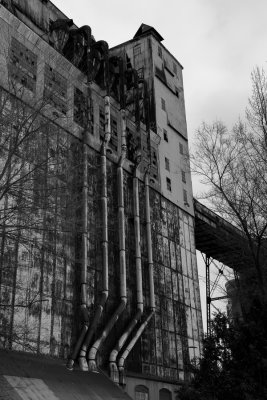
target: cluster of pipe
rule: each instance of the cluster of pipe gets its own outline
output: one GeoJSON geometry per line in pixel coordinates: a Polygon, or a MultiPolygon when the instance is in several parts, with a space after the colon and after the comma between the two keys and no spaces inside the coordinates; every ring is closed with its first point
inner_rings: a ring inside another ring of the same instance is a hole
{"type": "Polygon", "coordinates": [[[101,244],[102,250],[102,292],[100,300],[98,304],[89,330],[86,335],[79,354],[79,365],[82,371],[88,371],[88,366],[86,358],[87,351],[97,327],[99,321],[102,315],[104,307],[109,296],[108,265],[108,219],[107,196],[107,153],[107,148],[111,135],[110,112],[109,78],[108,71],[108,45],[106,44],[106,48],[104,53],[105,59],[105,75],[104,80],[106,88],[106,93],[104,101],[105,111],[105,126],[104,137],[101,149],[101,197],[102,219],[102,240],[101,244]]]}
{"type": "Polygon", "coordinates": [[[120,104],[121,108],[120,112],[121,116],[121,153],[118,164],[117,171],[118,195],[118,215],[119,237],[119,257],[120,279],[120,301],[116,309],[98,339],[93,344],[88,355],[88,367],[90,371],[97,371],[96,359],[97,353],[122,313],[125,310],[127,302],[126,268],[125,230],[125,220],[124,203],[123,168],[126,157],[127,148],[126,141],[126,125],[125,104],[124,85],[125,87],[124,78],[124,71],[123,60],[121,60],[120,65],[121,78],[120,85],[120,104]]]}
{"type": "MultiPolygon", "coordinates": [[[[149,287],[150,293],[150,311],[136,332],[131,340],[126,347],[122,354],[121,354],[117,364],[119,372],[119,384],[123,386],[125,385],[125,363],[126,359],[147,326],[149,322],[153,316],[155,312],[155,305],[154,282],[154,270],[152,248],[151,228],[150,209],[149,186],[149,169],[145,176],[145,203],[146,225],[147,244],[148,250],[149,287]]],[[[140,287],[140,278],[139,273],[142,277],[142,273],[139,269],[139,249],[137,254],[136,252],[136,263],[137,285],[137,313],[134,320],[141,318],[143,312],[143,295],[142,290],[140,287]]],[[[136,250],[138,246],[137,240],[137,236],[136,238],[136,250]]],[[[135,220],[139,218],[139,216],[135,215],[135,220]]],[[[141,225],[135,223],[136,228],[141,225]]],[[[136,199],[138,195],[136,192],[136,199]]],[[[131,332],[129,332],[128,337],[131,332]]]]}
{"type": "MultiPolygon", "coordinates": [[[[83,133],[82,144],[82,158],[83,172],[82,195],[82,233],[81,231],[82,239],[82,253],[81,268],[80,285],[81,283],[80,292],[81,300],[80,307],[81,323],[82,327],[80,335],[77,341],[71,356],[69,358],[67,364],[68,369],[72,370],[74,363],[89,327],[89,316],[87,304],[88,291],[87,288],[87,277],[88,241],[88,137],[92,127],[92,119],[89,111],[87,122],[87,126],[83,133]]],[[[87,76],[87,92],[88,110],[90,110],[92,101],[91,94],[92,75],[88,73],[87,76]]],[[[88,25],[85,30],[87,35],[87,60],[91,59],[90,58],[91,34],[91,29],[88,25]]]]}
{"type": "MultiPolygon", "coordinates": [[[[67,369],[73,369],[74,363],[78,356],[80,370],[97,372],[97,365],[96,360],[98,352],[127,305],[126,262],[125,233],[124,188],[124,165],[127,151],[126,136],[125,73],[123,59],[119,58],[120,82],[121,152],[117,168],[118,202],[119,250],[120,285],[120,299],[116,309],[96,341],[89,347],[95,333],[109,295],[108,262],[108,221],[107,198],[107,147],[111,137],[110,114],[110,93],[108,49],[107,43],[102,41],[91,43],[91,30],[87,26],[87,64],[88,110],[91,106],[91,83],[94,78],[94,67],[92,59],[95,52],[101,52],[104,60],[104,80],[106,89],[105,104],[105,129],[103,142],[101,148],[101,178],[102,182],[101,197],[102,219],[102,292],[100,300],[96,307],[95,313],[89,329],[89,315],[87,301],[88,296],[87,289],[87,251],[89,230],[88,225],[88,165],[87,161],[88,143],[88,134],[91,128],[91,119],[89,111],[88,126],[83,135],[83,175],[82,198],[83,219],[82,230],[81,300],[80,309],[82,329],[72,354],[67,363],[67,369]]],[[[135,253],[137,300],[136,312],[109,356],[109,367],[111,379],[124,386],[125,376],[125,362],[130,352],[141,335],[155,312],[154,279],[152,249],[150,212],[149,189],[149,167],[145,175],[145,199],[146,229],[148,252],[149,284],[150,292],[150,311],[138,328],[122,353],[121,352],[128,339],[144,315],[144,301],[143,297],[140,226],[139,199],[139,183],[138,176],[139,160],[135,167],[133,181],[134,207],[135,253]]],[[[136,71],[132,70],[133,79],[136,98],[136,121],[137,129],[140,129],[138,86],[138,79],[136,71]]]]}

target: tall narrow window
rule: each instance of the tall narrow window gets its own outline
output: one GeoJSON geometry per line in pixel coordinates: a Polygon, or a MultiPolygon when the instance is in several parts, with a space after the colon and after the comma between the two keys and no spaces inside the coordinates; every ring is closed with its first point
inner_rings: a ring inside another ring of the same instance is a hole
{"type": "Polygon", "coordinates": [[[111,116],[111,133],[115,136],[117,137],[118,135],[117,126],[117,122],[116,118],[111,116]]]}
{"type": "Polygon", "coordinates": [[[161,106],[162,110],[166,111],[166,106],[165,101],[162,97],[161,100],[161,106]]]}
{"type": "Polygon", "coordinates": [[[165,169],[169,171],[170,171],[169,159],[165,157],[165,169]]]}
{"type": "Polygon", "coordinates": [[[184,188],[183,191],[183,196],[184,204],[188,206],[189,206],[188,202],[187,193],[187,192],[184,188]]]}
{"type": "Polygon", "coordinates": [[[186,176],[185,171],[182,170],[181,172],[182,174],[182,180],[185,184],[186,182],[186,176]]]}
{"type": "Polygon", "coordinates": [[[105,115],[103,107],[99,107],[99,133],[101,138],[105,137],[104,136],[105,124],[105,115]]]}
{"type": "Polygon", "coordinates": [[[164,128],[163,131],[163,136],[165,141],[168,142],[168,135],[166,130],[164,128]]]}
{"type": "Polygon", "coordinates": [[[152,164],[155,166],[157,166],[157,155],[155,151],[152,152],[153,155],[152,160],[152,164]]]}
{"type": "Polygon", "coordinates": [[[166,178],[166,182],[167,190],[171,191],[172,190],[171,187],[171,179],[167,177],[166,178]]]}
{"type": "Polygon", "coordinates": [[[176,76],[177,74],[177,65],[174,61],[173,63],[173,71],[176,76]]]}
{"type": "Polygon", "coordinates": [[[158,47],[158,55],[161,59],[162,57],[162,49],[159,45],[158,47]]]}
{"type": "Polygon", "coordinates": [[[183,144],[181,143],[179,143],[179,148],[180,154],[184,154],[183,144]]]}

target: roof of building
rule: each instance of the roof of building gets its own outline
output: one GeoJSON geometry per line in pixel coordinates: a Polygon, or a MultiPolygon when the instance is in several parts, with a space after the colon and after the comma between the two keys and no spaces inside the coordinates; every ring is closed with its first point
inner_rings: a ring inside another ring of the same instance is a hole
{"type": "Polygon", "coordinates": [[[143,36],[149,33],[151,33],[155,36],[157,40],[161,42],[161,41],[165,39],[151,26],[147,25],[143,23],[142,23],[139,28],[135,34],[133,38],[135,39],[141,36],[143,36]]]}
{"type": "Polygon", "coordinates": [[[106,400],[130,400],[130,398],[121,388],[116,385],[107,377],[103,373],[83,372],[77,369],[70,371],[65,367],[64,360],[56,359],[49,357],[20,352],[0,350],[0,397],[4,399],[21,400],[28,400],[32,399],[39,400],[106,400]]]}

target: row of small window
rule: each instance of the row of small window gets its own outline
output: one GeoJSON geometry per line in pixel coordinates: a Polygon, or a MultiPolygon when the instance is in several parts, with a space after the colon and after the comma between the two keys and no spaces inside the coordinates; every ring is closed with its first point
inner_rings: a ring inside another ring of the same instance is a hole
{"type": "MultiPolygon", "coordinates": [[[[143,385],[139,385],[135,387],[135,400],[150,400],[149,393],[149,389],[145,386],[143,385]]],[[[158,399],[161,400],[172,400],[172,392],[165,388],[163,388],[159,390],[159,395],[158,399]]],[[[178,399],[178,397],[175,398],[178,399]]]]}
{"type": "MultiPolygon", "coordinates": [[[[168,158],[166,156],[165,159],[165,169],[168,171],[170,171],[170,163],[168,158]]],[[[186,182],[186,176],[185,171],[182,170],[181,172],[182,176],[182,180],[185,184],[186,182]]]]}
{"type": "MultiPolygon", "coordinates": [[[[164,141],[168,142],[169,141],[168,138],[168,134],[166,129],[163,129],[163,137],[164,141]]],[[[181,155],[184,155],[184,147],[182,143],[179,143],[179,151],[181,155]]]]}
{"type": "MultiPolygon", "coordinates": [[[[136,57],[141,54],[141,44],[138,44],[133,47],[133,53],[134,57],[136,57]]],[[[172,67],[172,71],[176,76],[178,72],[177,65],[173,60],[172,67]]],[[[162,48],[159,44],[158,49],[158,56],[162,59],[163,59],[163,55],[162,48]]]]}
{"type": "MultiPolygon", "coordinates": [[[[167,190],[171,192],[172,190],[172,183],[170,178],[168,177],[166,177],[166,184],[167,190]]],[[[184,188],[183,191],[183,199],[185,204],[188,205],[188,199],[187,192],[184,188]]],[[[183,170],[182,172],[184,172],[183,170]]]]}

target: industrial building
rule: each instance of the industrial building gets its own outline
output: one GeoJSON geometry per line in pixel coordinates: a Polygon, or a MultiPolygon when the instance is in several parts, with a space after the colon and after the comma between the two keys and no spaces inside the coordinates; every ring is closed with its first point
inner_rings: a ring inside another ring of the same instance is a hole
{"type": "MultiPolygon", "coordinates": [[[[181,63],[162,45],[163,37],[152,27],[142,23],[131,40],[109,49],[108,43],[94,39],[90,26],[78,27],[51,2],[42,0],[2,0],[0,7],[1,137],[5,144],[1,156],[4,160],[12,159],[11,167],[4,165],[1,176],[6,188],[1,195],[0,343],[2,348],[14,352],[31,353],[47,360],[48,356],[64,361],[61,366],[70,376],[78,370],[88,376],[95,372],[107,375],[133,399],[178,399],[177,390],[190,376],[189,361],[199,356],[203,332],[194,233],[194,208],[188,156],[188,144],[181,63]]],[[[4,378],[12,387],[18,381],[4,378]]]]}

